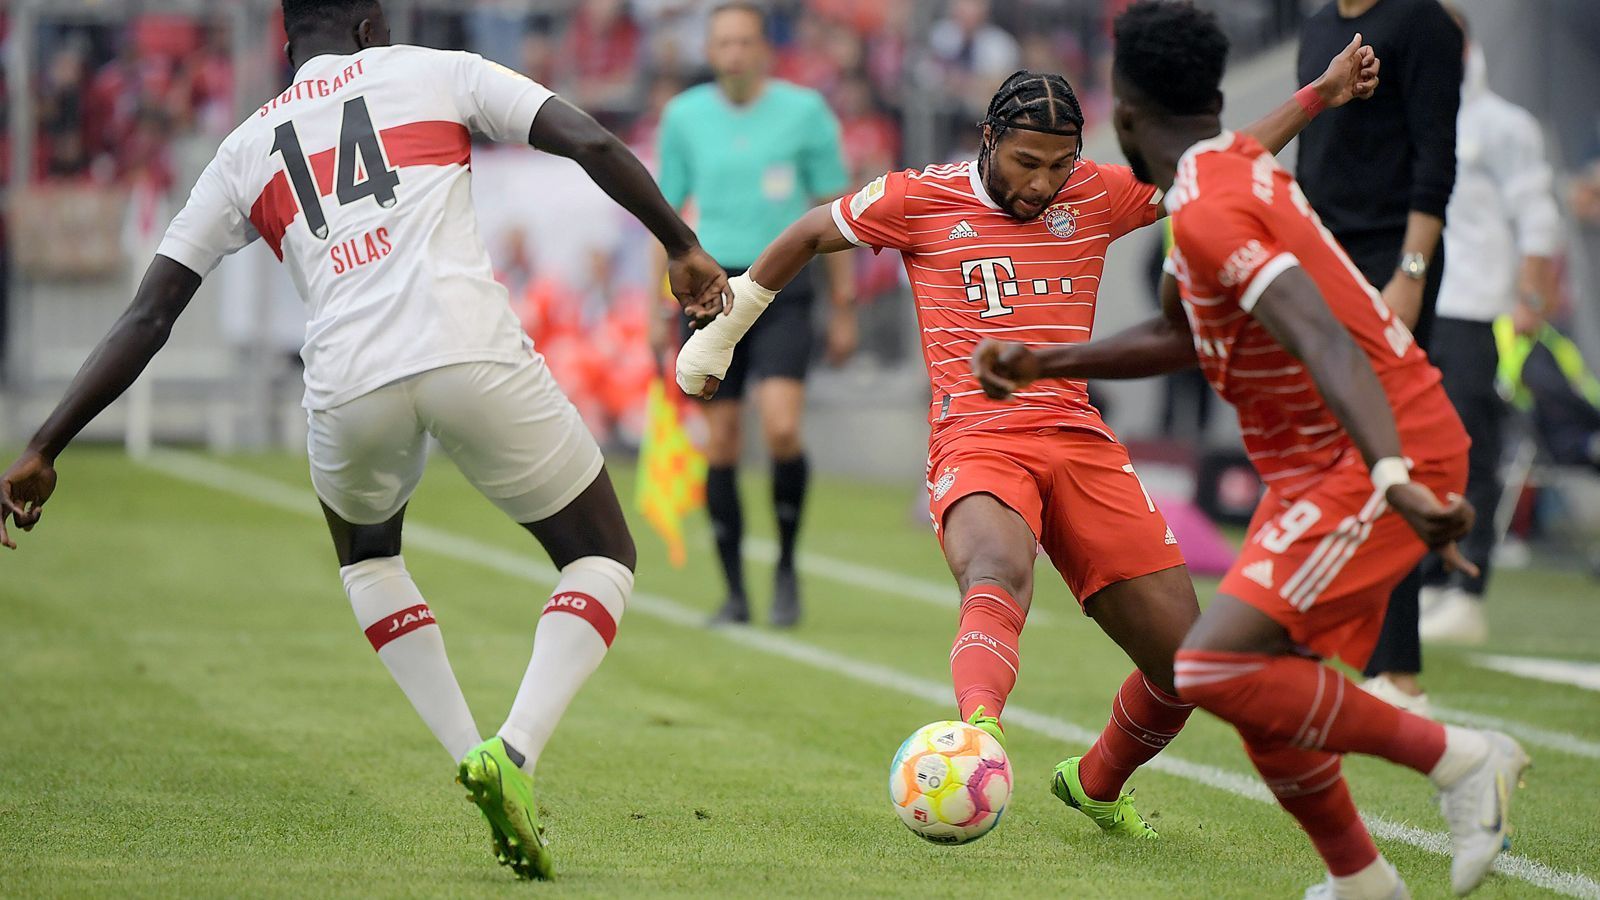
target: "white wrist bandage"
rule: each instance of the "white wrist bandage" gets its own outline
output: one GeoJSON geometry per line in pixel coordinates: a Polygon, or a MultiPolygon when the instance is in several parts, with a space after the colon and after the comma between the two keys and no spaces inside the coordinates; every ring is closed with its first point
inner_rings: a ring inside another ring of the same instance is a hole
{"type": "Polygon", "coordinates": [[[770,304],[777,293],[759,285],[745,273],[728,280],[734,299],[731,311],[725,315],[720,315],[705,327],[694,332],[678,353],[676,365],[676,380],[681,390],[688,395],[699,395],[708,377],[724,378],[731,363],[734,348],[770,304]]]}
{"type": "Polygon", "coordinates": [[[1371,468],[1371,481],[1379,494],[1385,494],[1389,488],[1395,485],[1409,483],[1410,479],[1408,462],[1400,457],[1387,457],[1377,461],[1371,468]]]}

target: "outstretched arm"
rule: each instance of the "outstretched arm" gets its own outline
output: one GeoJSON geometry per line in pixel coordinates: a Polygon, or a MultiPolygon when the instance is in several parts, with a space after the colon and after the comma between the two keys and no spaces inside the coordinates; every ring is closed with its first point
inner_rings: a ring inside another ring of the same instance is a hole
{"type": "Polygon", "coordinates": [[[1375,486],[1384,491],[1387,500],[1430,548],[1437,550],[1448,566],[1475,574],[1475,567],[1461,556],[1454,542],[1470,529],[1475,511],[1458,495],[1443,503],[1425,486],[1410,481],[1392,408],[1368,357],[1328,307],[1317,286],[1303,270],[1293,266],[1279,274],[1263,292],[1250,313],[1289,352],[1302,362],[1327,406],[1358,448],[1372,473],[1375,486]]]}
{"type": "Polygon", "coordinates": [[[22,456],[0,477],[0,545],[16,548],[4,525],[8,516],[24,530],[31,530],[56,484],[53,462],[84,427],[129,388],[168,339],[174,324],[200,286],[202,276],[165,256],[156,255],[129,306],[80,369],[56,409],[36,432],[22,456]]]}
{"type": "Polygon", "coordinates": [[[1092,379],[1135,379],[1167,374],[1196,366],[1197,358],[1190,329],[1179,299],[1177,281],[1170,273],[1163,276],[1160,291],[1163,313],[1107,339],[1034,351],[1024,344],[985,341],[975,350],[972,368],[987,396],[1001,401],[1032,382],[1043,378],[1092,379]]]}
{"type": "Polygon", "coordinates": [[[787,286],[810,261],[818,255],[835,253],[855,246],[840,231],[832,215],[832,202],[813,208],[785,229],[762,253],[748,271],[756,283],[775,292],[787,286]]]}
{"type": "Polygon", "coordinates": [[[731,361],[734,348],[772,301],[778,291],[787,286],[816,255],[837,252],[855,246],[843,235],[833,218],[830,204],[812,209],[784,230],[762,253],[746,273],[730,281],[735,300],[730,312],[703,325],[681,349],[677,359],[676,381],[685,393],[708,399],[714,396],[731,361]]]}
{"type": "Polygon", "coordinates": [[[636,218],[661,242],[668,255],[668,277],[674,295],[682,307],[697,316],[706,317],[725,311],[732,299],[724,270],[700,247],[697,237],[662,194],[651,174],[623,142],[583,111],[554,96],[541,107],[529,131],[528,142],[537,149],[576,161],[599,187],[636,218]]]}
{"type": "Polygon", "coordinates": [[[1377,88],[1380,63],[1371,47],[1363,44],[1361,35],[1357,33],[1346,48],[1331,60],[1325,73],[1266,116],[1241,130],[1258,139],[1273,155],[1281,152],[1311,121],[1323,109],[1340,107],[1354,99],[1369,99],[1377,88]]]}

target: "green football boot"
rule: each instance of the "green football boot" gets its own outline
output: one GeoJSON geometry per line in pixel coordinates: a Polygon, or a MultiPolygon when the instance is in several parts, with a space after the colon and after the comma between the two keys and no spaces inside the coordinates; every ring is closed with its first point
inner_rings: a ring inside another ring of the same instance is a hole
{"type": "Polygon", "coordinates": [[[1149,824],[1145,823],[1134,808],[1131,791],[1122,794],[1115,801],[1101,801],[1090,798],[1083,788],[1078,771],[1082,757],[1073,757],[1055,766],[1052,793],[1065,804],[1085,814],[1106,833],[1145,839],[1156,839],[1159,835],[1149,824]]]}
{"type": "Polygon", "coordinates": [[[511,847],[506,836],[488,815],[480,809],[484,819],[491,832],[491,846],[496,860],[499,864],[508,866],[511,864],[512,854],[511,847]]]}
{"type": "Polygon", "coordinates": [[[497,735],[474,748],[461,760],[457,780],[468,789],[469,797],[480,809],[491,826],[497,858],[512,869],[520,878],[546,880],[553,876],[553,862],[539,817],[533,790],[533,778],[514,765],[507,755],[503,741],[497,735]]]}
{"type": "Polygon", "coordinates": [[[985,707],[980,705],[969,718],[968,723],[984,731],[990,735],[1005,749],[1006,739],[997,717],[984,715],[985,707]]]}

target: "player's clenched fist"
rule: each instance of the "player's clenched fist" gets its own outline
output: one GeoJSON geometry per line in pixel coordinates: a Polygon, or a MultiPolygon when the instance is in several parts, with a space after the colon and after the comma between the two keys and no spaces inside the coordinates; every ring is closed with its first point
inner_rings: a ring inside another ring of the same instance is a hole
{"type": "Polygon", "coordinates": [[[972,361],[973,371],[986,395],[992,399],[1001,400],[1007,399],[1016,391],[1028,385],[1039,377],[1040,365],[1037,355],[1025,345],[1020,343],[985,340],[975,350],[972,361]]]}

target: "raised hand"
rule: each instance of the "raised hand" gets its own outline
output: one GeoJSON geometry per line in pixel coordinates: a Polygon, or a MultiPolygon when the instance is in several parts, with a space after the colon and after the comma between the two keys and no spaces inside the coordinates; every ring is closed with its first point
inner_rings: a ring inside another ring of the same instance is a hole
{"type": "Polygon", "coordinates": [[[1357,33],[1342,51],[1331,60],[1327,69],[1313,84],[1326,107],[1335,108],[1344,105],[1354,99],[1369,99],[1378,87],[1380,61],[1371,47],[1363,44],[1362,34],[1357,33]]]}

